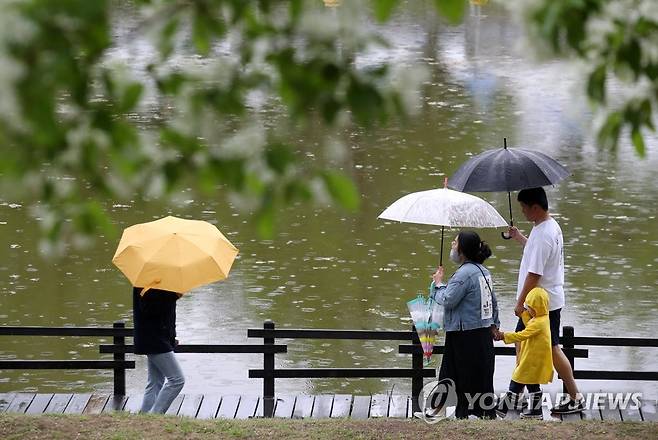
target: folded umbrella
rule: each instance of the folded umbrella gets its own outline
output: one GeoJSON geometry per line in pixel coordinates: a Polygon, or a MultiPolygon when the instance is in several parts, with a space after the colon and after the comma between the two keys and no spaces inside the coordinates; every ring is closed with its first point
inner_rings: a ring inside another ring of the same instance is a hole
{"type": "Polygon", "coordinates": [[[508,192],[508,197],[510,220],[509,224],[513,227],[513,221],[511,199],[511,191],[540,187],[555,184],[570,175],[568,169],[546,154],[536,151],[520,148],[508,148],[504,137],[504,147],[486,151],[475,156],[464,163],[448,180],[448,187],[465,192],[508,192]]]}
{"type": "Polygon", "coordinates": [[[134,286],[143,287],[142,295],[147,289],[154,288],[183,293],[200,286],[226,278],[239,250],[213,225],[204,221],[183,219],[169,216],[158,220],[131,226],[125,229],[112,261],[130,281],[134,286]]]}
{"type": "Polygon", "coordinates": [[[406,303],[411,316],[423,350],[423,357],[425,366],[429,365],[433,352],[433,347],[438,338],[438,333],[443,324],[443,307],[438,304],[433,298],[420,294],[414,299],[406,303]]]}

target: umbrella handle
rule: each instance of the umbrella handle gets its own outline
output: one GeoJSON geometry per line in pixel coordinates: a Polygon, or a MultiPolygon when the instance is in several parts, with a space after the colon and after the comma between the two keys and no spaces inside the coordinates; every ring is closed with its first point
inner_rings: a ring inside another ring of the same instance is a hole
{"type": "MultiPolygon", "coordinates": [[[[501,232],[501,237],[505,240],[510,240],[512,237],[506,232],[501,232]]],[[[510,227],[513,227],[514,223],[513,224],[513,220],[511,217],[511,201],[510,202],[510,218],[511,218],[510,222],[510,227]]]]}

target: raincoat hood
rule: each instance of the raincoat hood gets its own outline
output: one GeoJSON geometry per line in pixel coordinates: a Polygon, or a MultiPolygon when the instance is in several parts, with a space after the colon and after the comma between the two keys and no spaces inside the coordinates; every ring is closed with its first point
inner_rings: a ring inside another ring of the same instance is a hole
{"type": "Polygon", "coordinates": [[[548,315],[548,304],[549,300],[548,293],[542,288],[536,287],[531,290],[528,294],[526,298],[525,303],[535,311],[537,317],[542,316],[548,315]]]}

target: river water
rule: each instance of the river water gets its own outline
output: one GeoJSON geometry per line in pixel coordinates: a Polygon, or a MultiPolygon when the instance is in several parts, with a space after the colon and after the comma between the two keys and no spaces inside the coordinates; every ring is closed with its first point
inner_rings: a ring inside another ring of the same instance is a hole
{"type": "MultiPolygon", "coordinates": [[[[415,5],[408,6],[380,30],[394,43],[390,50],[371,53],[358,61],[369,64],[387,60],[402,64],[422,63],[430,70],[421,112],[410,120],[367,132],[351,129],[340,134],[348,149],[345,171],[354,178],[362,197],[362,208],[354,215],[325,206],[293,206],[279,213],[276,239],[260,240],[246,214],[234,209],[221,194],[214,199],[199,199],[192,190],[174,203],[104,200],[104,205],[119,228],[170,214],[213,221],[241,251],[228,280],[198,289],[178,301],[178,339],[183,343],[247,343],[246,328],[260,327],[265,319],[273,319],[278,327],[345,329],[407,329],[411,326],[405,302],[426,289],[439,255],[439,227],[384,222],[376,218],[385,207],[406,193],[442,186],[443,179],[472,155],[501,144],[506,136],[510,145],[541,150],[568,166],[573,176],[548,190],[551,211],[564,230],[567,304],[562,314],[563,325],[574,325],[576,335],[654,337],[658,332],[658,237],[656,175],[658,152],[656,137],[647,138],[647,156],[639,159],[625,138],[615,153],[596,148],[589,130],[592,117],[587,105],[580,72],[564,61],[535,62],[519,44],[521,32],[508,11],[494,4],[470,10],[462,26],[449,27],[415,5]]],[[[28,210],[29,201],[0,198],[0,321],[3,325],[106,326],[121,318],[131,325],[131,288],[121,273],[110,264],[117,240],[101,238],[89,251],[71,250],[60,260],[45,259],[37,253],[38,229],[28,210]]],[[[410,357],[397,354],[397,342],[289,341],[289,353],[277,356],[278,367],[410,367],[410,357]]],[[[188,354],[179,356],[187,378],[184,393],[260,394],[262,381],[247,378],[247,369],[263,367],[259,355],[214,355],[188,354]]],[[[111,390],[111,373],[91,371],[0,371],[0,391],[82,392],[111,390]]],[[[97,359],[97,339],[1,338],[1,359],[97,359]]],[[[494,254],[487,264],[494,276],[504,331],[514,328],[513,308],[520,247],[500,239],[498,231],[485,230],[480,233],[492,246],[494,254]]],[[[277,380],[277,393],[353,393],[410,392],[409,380],[291,380],[277,380]]],[[[657,349],[592,347],[589,359],[575,361],[578,368],[616,370],[656,370],[657,349]]],[[[595,391],[639,390],[656,397],[658,385],[649,383],[580,381],[581,389],[595,391]]],[[[128,393],[140,392],[145,382],[145,361],[137,356],[137,369],[128,373],[128,393]]],[[[496,360],[496,389],[505,389],[513,368],[513,359],[496,360]]],[[[318,135],[309,129],[303,138],[294,140],[312,164],[318,135]]],[[[479,194],[507,215],[506,194],[479,194]]],[[[525,233],[531,228],[515,205],[514,217],[525,233]]],[[[122,59],[132,52],[119,44],[112,55],[122,59]]],[[[129,25],[116,29],[120,41],[129,25]]],[[[558,381],[547,388],[558,391],[558,381]]]]}

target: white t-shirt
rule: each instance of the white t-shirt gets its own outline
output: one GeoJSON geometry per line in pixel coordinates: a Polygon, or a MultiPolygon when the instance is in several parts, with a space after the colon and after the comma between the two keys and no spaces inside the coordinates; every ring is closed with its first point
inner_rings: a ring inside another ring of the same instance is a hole
{"type": "Polygon", "coordinates": [[[564,272],[563,239],[561,228],[551,216],[550,218],[533,227],[524,248],[519,271],[517,291],[517,299],[519,298],[527,276],[529,272],[540,275],[539,286],[545,289],[549,295],[549,310],[551,311],[562,308],[565,304],[564,289],[564,272]]]}

